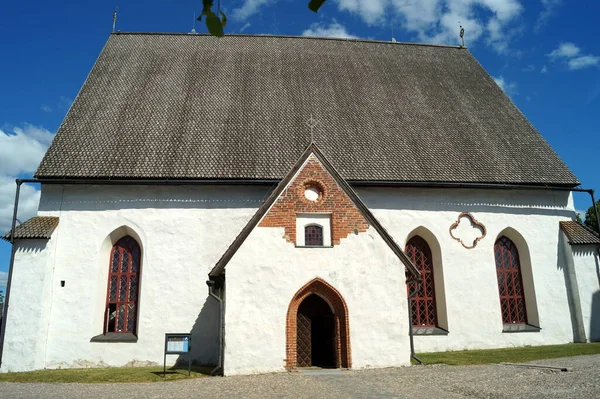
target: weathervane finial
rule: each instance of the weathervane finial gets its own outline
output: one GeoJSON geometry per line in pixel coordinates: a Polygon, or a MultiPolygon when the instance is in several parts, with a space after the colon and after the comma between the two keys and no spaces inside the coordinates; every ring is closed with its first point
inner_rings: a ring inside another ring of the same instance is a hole
{"type": "Polygon", "coordinates": [[[311,136],[311,144],[314,143],[314,128],[320,123],[315,119],[314,119],[312,114],[311,113],[310,118],[306,123],[306,125],[310,128],[311,136]]]}

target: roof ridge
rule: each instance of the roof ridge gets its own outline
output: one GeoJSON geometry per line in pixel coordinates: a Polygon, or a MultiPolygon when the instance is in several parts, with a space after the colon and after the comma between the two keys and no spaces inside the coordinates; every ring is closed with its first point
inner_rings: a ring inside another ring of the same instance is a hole
{"type": "MultiPolygon", "coordinates": [[[[233,34],[226,34],[225,37],[252,37],[275,38],[301,39],[314,40],[342,41],[347,42],[374,43],[380,44],[401,45],[416,46],[459,49],[467,49],[467,46],[423,43],[413,42],[397,42],[379,40],[356,38],[343,38],[311,36],[285,35],[255,34],[231,33],[233,34]]],[[[124,32],[118,31],[116,32],[112,32],[111,35],[119,36],[120,35],[148,35],[179,36],[188,36],[192,37],[196,36],[206,37],[211,35],[207,33],[172,32],[124,32]]]]}

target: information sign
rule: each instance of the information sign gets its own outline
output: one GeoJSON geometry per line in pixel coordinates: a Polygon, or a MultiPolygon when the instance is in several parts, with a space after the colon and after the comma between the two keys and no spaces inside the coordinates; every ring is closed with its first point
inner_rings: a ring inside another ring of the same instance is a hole
{"type": "Polygon", "coordinates": [[[175,335],[167,334],[167,345],[166,354],[186,354],[190,351],[190,346],[189,344],[190,338],[189,334],[185,335],[175,335]]]}
{"type": "Polygon", "coordinates": [[[165,336],[165,348],[164,353],[163,376],[167,375],[166,374],[166,355],[188,355],[188,375],[190,375],[191,367],[191,356],[190,352],[191,348],[191,334],[185,333],[166,333],[165,336]]]}

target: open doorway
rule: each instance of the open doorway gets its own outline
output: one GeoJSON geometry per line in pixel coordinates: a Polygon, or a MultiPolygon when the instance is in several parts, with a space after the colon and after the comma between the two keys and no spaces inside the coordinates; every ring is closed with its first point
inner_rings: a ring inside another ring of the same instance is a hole
{"type": "Polygon", "coordinates": [[[298,309],[297,320],[298,331],[297,336],[297,355],[298,367],[313,367],[332,368],[336,367],[335,356],[335,347],[334,343],[335,335],[335,328],[334,315],[328,303],[319,296],[315,294],[311,294],[303,300],[298,309]]]}

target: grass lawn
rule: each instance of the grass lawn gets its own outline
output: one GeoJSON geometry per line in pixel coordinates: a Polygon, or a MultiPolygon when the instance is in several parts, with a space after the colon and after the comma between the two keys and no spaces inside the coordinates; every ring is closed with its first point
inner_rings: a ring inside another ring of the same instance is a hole
{"type": "Polygon", "coordinates": [[[211,367],[196,367],[192,366],[191,374],[188,378],[188,372],[187,367],[177,368],[167,368],[166,377],[163,379],[163,368],[159,366],[157,367],[137,367],[115,368],[97,368],[75,369],[45,370],[26,372],[4,373],[0,373],[0,382],[40,382],[63,383],[109,383],[132,382],[138,383],[147,382],[157,382],[178,380],[196,378],[208,376],[211,370],[211,367]]]}
{"type": "MultiPolygon", "coordinates": [[[[582,355],[600,354],[600,342],[596,343],[555,345],[545,346],[534,346],[513,348],[482,350],[443,352],[416,354],[426,364],[470,365],[497,363],[505,362],[516,363],[582,355]]],[[[413,364],[417,363],[413,359],[413,364]]]]}

